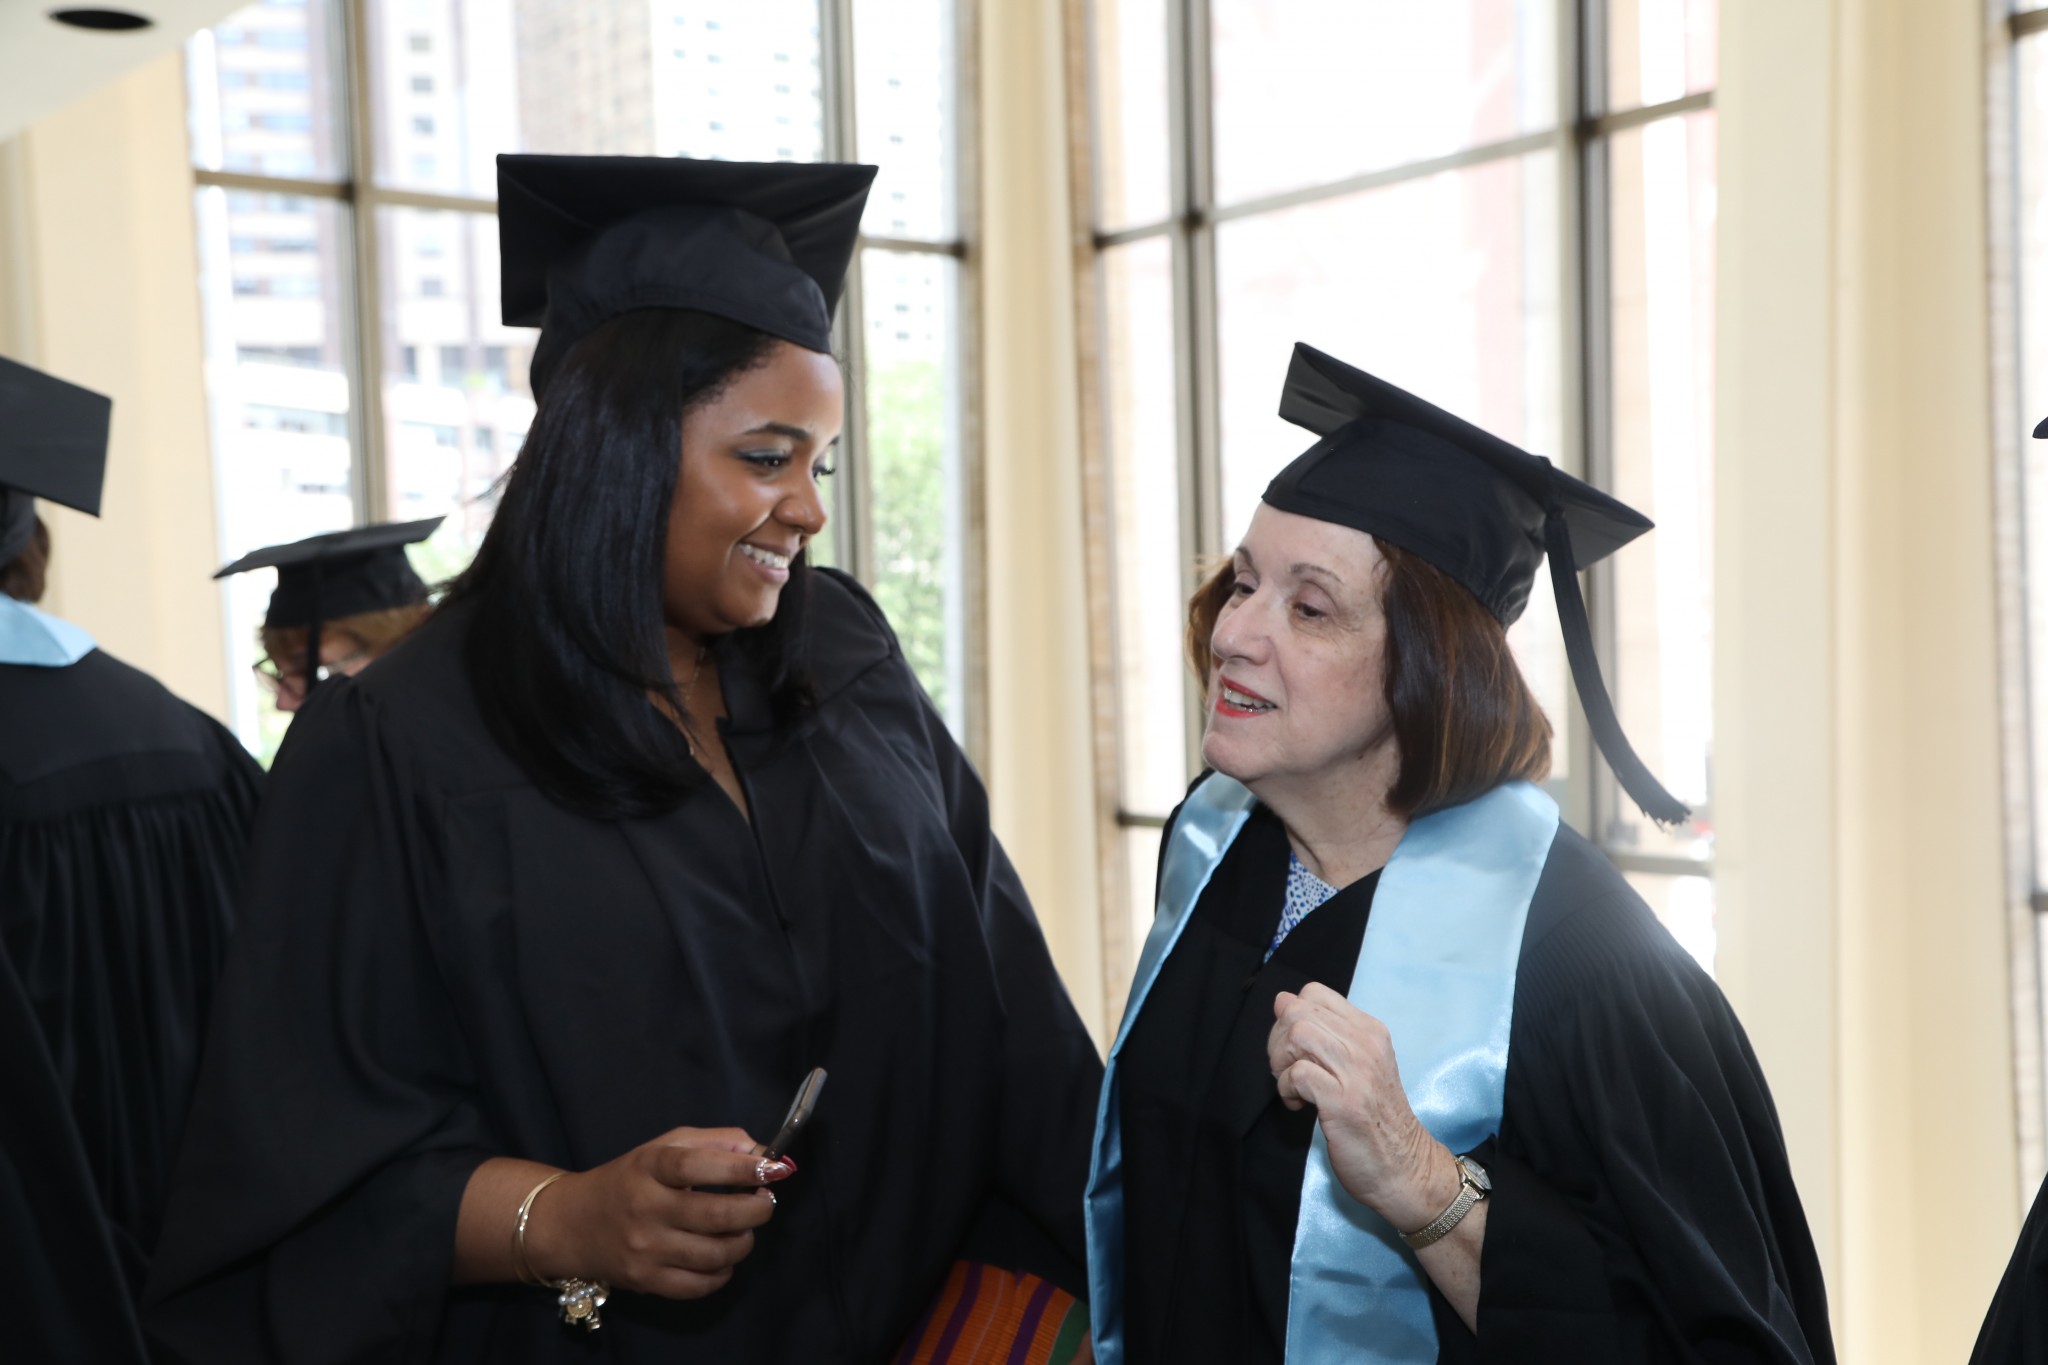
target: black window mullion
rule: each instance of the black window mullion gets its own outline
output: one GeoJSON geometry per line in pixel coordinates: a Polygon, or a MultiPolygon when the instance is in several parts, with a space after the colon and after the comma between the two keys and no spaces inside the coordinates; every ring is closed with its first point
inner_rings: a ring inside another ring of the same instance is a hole
{"type": "MultiPolygon", "coordinates": [[[[852,381],[842,428],[840,472],[832,488],[837,554],[842,567],[864,583],[874,583],[871,465],[865,405],[865,323],[863,276],[868,247],[858,248],[844,283],[835,328],[839,352],[852,381]]],[[[823,77],[826,159],[851,163],[857,159],[856,82],[852,0],[818,0],[823,77]]]]}
{"type": "Polygon", "coordinates": [[[346,139],[345,193],[354,298],[349,362],[352,368],[350,413],[356,450],[351,465],[351,497],[357,525],[384,520],[389,514],[388,491],[391,485],[383,410],[383,297],[376,200],[370,189],[374,182],[374,118],[370,58],[368,0],[338,0],[341,19],[338,49],[345,67],[342,93],[346,139]]]}

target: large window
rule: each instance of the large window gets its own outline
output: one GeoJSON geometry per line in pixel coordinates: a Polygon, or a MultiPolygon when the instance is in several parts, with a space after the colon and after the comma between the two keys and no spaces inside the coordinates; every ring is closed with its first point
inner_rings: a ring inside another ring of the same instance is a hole
{"type": "MultiPolygon", "coordinates": [[[[862,159],[880,166],[840,319],[850,404],[829,529],[815,553],[860,575],[887,609],[921,678],[959,733],[970,734],[971,564],[965,407],[961,156],[962,44],[957,0],[263,0],[194,39],[187,50],[190,109],[223,556],[352,524],[448,515],[414,560],[431,582],[460,570],[483,536],[497,483],[515,457],[534,412],[526,374],[535,332],[499,323],[494,154],[504,151],[688,156],[748,160],[862,159]]],[[[284,728],[250,674],[269,576],[252,575],[228,584],[236,721],[245,740],[267,755],[284,728]]]]}
{"type": "Polygon", "coordinates": [[[2007,840],[2011,869],[2015,1060],[2024,1193],[2030,1197],[2048,1156],[2044,1133],[2048,1016],[2048,825],[2048,443],[2027,436],[2048,409],[2048,212],[2048,0],[2013,5],[1993,37],[1987,88],[1990,93],[1992,316],[1999,335],[1992,433],[1997,456],[2004,722],[2012,740],[2004,748],[2010,809],[2007,840]]]}
{"type": "Polygon", "coordinates": [[[1181,606],[1199,573],[1235,545],[1267,480],[1312,439],[1274,415],[1291,344],[1301,339],[1403,385],[1607,487],[1657,520],[1658,530],[1588,576],[1585,590],[1618,712],[1644,759],[1696,813],[1686,828],[1660,831],[1618,791],[1577,716],[1546,580],[1510,640],[1558,732],[1552,786],[1568,817],[1598,840],[1684,944],[1710,967],[1715,946],[1711,808],[1712,350],[1715,0],[1186,0],[1073,0],[1086,37],[1089,114],[1079,143],[1091,169],[1095,367],[1089,375],[1095,588],[1110,604],[1097,638],[1113,669],[1117,744],[1097,787],[1118,793],[1111,865],[1104,870],[1106,976],[1125,982],[1148,920],[1160,827],[1196,767],[1200,724],[1180,650],[1181,606]]]}

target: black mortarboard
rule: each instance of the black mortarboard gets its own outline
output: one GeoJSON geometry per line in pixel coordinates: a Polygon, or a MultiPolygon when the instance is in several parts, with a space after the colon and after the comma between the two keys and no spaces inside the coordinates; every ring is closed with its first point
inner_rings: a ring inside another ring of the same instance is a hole
{"type": "Polygon", "coordinates": [[[23,550],[34,530],[34,498],[46,498],[94,516],[99,514],[112,406],[109,398],[0,356],[0,565],[11,561],[23,550]]]}
{"type": "Polygon", "coordinates": [[[1576,574],[1651,529],[1652,522],[1628,506],[1477,426],[1306,345],[1296,344],[1279,414],[1322,438],[1270,481],[1263,500],[1280,510],[1358,529],[1413,553],[1465,586],[1505,626],[1520,617],[1546,552],[1573,678],[1594,737],[1628,794],[1654,819],[1671,825],[1690,815],[1649,773],[1624,736],[1599,671],[1576,574]]]}
{"type": "Polygon", "coordinates": [[[2039,439],[2048,439],[2048,418],[2044,418],[2036,426],[2033,431],[2034,438],[2039,439]]]}
{"type": "Polygon", "coordinates": [[[645,308],[694,309],[729,318],[815,351],[830,353],[831,320],[855,246],[875,167],[835,163],[742,163],[671,158],[502,154],[497,157],[503,322],[543,329],[529,371],[538,398],[562,357],[577,340],[614,315],[645,308]]]}
{"type": "Polygon", "coordinates": [[[269,566],[278,569],[278,580],[267,609],[264,625],[268,630],[302,627],[362,613],[411,605],[427,598],[427,587],[411,566],[403,547],[427,539],[443,521],[442,516],[405,523],[373,525],[317,535],[299,541],[255,550],[218,570],[215,579],[269,566]]]}
{"type": "Polygon", "coordinates": [[[294,542],[255,550],[215,572],[215,579],[270,566],[279,571],[263,624],[265,629],[307,628],[306,673],[308,689],[318,680],[322,626],[361,613],[393,609],[425,601],[429,589],[411,566],[403,547],[427,539],[445,518],[435,517],[404,523],[380,524],[321,534],[294,542]]]}

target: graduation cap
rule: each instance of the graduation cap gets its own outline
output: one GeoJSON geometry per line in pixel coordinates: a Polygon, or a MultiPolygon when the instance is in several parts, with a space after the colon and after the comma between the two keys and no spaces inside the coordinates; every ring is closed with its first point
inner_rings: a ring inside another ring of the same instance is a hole
{"type": "Polygon", "coordinates": [[[1577,574],[1653,528],[1650,519],[1612,497],[1469,422],[1304,344],[1295,345],[1279,414],[1322,438],[1273,478],[1262,498],[1277,509],[1353,528],[1412,552],[1466,587],[1504,627],[1519,618],[1546,553],[1573,679],[1595,740],[1625,790],[1653,820],[1677,825],[1691,814],[1649,772],[1623,734],[1599,670],[1577,574]]]}
{"type": "Polygon", "coordinates": [[[2036,426],[2033,431],[2034,438],[2039,439],[2048,439],[2048,418],[2044,418],[2036,426]]]}
{"type": "Polygon", "coordinates": [[[406,523],[380,524],[321,534],[294,542],[255,550],[215,572],[215,579],[269,566],[278,569],[277,580],[262,626],[266,629],[306,628],[309,635],[306,672],[309,688],[318,678],[322,624],[358,614],[408,606],[425,600],[429,589],[410,564],[403,547],[427,539],[445,518],[435,517],[406,523]]]}
{"type": "Polygon", "coordinates": [[[34,499],[41,497],[95,516],[99,515],[112,403],[109,398],[0,356],[0,565],[15,559],[29,543],[35,522],[34,499]]]}
{"type": "Polygon", "coordinates": [[[501,154],[497,158],[503,322],[542,328],[529,373],[537,398],[570,346],[617,314],[645,308],[692,309],[735,320],[814,351],[830,353],[831,319],[855,248],[864,204],[877,168],[855,164],[742,163],[675,158],[501,154]]]}

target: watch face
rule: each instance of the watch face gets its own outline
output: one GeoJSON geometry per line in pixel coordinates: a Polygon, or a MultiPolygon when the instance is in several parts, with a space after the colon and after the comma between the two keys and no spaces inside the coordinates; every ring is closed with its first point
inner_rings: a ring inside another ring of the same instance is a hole
{"type": "Polygon", "coordinates": [[[1460,1156],[1458,1162],[1464,1172],[1481,1191],[1490,1192],[1492,1187],[1489,1175],[1480,1164],[1468,1157],[1460,1156]]]}

